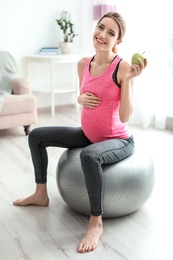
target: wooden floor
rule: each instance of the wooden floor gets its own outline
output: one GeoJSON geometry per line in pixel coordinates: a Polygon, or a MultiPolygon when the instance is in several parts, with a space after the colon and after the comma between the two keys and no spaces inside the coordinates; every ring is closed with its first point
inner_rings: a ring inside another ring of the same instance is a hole
{"type": "MultiPolygon", "coordinates": [[[[135,140],[149,150],[154,160],[156,177],[154,190],[151,196],[144,206],[138,211],[128,216],[112,219],[104,219],[104,232],[99,245],[95,251],[88,254],[80,254],[76,252],[76,247],[83,236],[87,227],[88,222],[88,218],[80,215],[68,208],[60,196],[57,189],[55,176],[57,161],[64,149],[57,148],[48,148],[49,160],[48,188],[50,199],[50,205],[45,208],[31,206],[25,207],[16,207],[12,205],[12,201],[20,197],[30,195],[34,190],[35,185],[32,165],[26,136],[24,135],[22,127],[13,129],[0,131],[0,242],[0,260],[63,260],[67,259],[74,260],[80,259],[119,260],[173,260],[173,148],[173,132],[155,130],[150,128],[145,130],[135,127],[131,127],[135,140]]],[[[32,127],[50,125],[68,125],[75,126],[79,125],[79,115],[77,115],[73,107],[57,107],[56,118],[51,118],[50,111],[39,113],[39,124],[32,127]]]]}

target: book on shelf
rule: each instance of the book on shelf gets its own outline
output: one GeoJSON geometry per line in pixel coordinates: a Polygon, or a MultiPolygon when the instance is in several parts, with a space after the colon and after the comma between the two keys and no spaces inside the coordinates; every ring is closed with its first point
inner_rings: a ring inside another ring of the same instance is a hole
{"type": "Polygon", "coordinates": [[[40,50],[40,52],[58,52],[58,49],[60,48],[56,47],[42,47],[40,50]]]}

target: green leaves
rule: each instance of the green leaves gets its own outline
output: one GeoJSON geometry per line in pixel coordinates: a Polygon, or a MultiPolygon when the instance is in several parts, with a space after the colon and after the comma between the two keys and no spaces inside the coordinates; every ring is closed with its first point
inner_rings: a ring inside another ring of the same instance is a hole
{"type": "Polygon", "coordinates": [[[71,14],[66,11],[62,11],[60,15],[60,18],[58,19],[56,19],[56,21],[60,28],[63,32],[64,36],[64,42],[73,42],[73,38],[78,35],[74,31],[74,25],[71,21],[71,14]]]}

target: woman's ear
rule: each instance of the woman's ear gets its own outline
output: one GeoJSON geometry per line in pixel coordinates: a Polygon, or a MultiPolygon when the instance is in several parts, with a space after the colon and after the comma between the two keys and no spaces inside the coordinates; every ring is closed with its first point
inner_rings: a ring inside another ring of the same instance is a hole
{"type": "Polygon", "coordinates": [[[121,43],[122,41],[123,40],[118,40],[117,43],[117,45],[121,43]]]}
{"type": "Polygon", "coordinates": [[[114,48],[116,48],[116,46],[122,42],[122,40],[117,40],[115,43],[114,48]]]}
{"type": "Polygon", "coordinates": [[[117,45],[121,43],[123,41],[121,40],[117,40],[114,46],[112,51],[116,54],[118,53],[118,50],[117,45]]]}

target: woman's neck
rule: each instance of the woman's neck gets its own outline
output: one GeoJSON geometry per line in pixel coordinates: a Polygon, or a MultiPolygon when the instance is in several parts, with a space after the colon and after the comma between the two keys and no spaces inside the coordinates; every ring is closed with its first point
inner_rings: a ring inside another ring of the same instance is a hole
{"type": "Polygon", "coordinates": [[[117,55],[113,53],[111,54],[113,55],[100,55],[96,54],[93,58],[90,64],[90,68],[89,68],[91,75],[96,76],[98,76],[102,74],[110,65],[117,55]]]}
{"type": "Polygon", "coordinates": [[[93,60],[96,65],[99,66],[106,64],[104,65],[108,64],[107,65],[112,63],[112,62],[116,56],[118,54],[112,53],[114,52],[108,53],[104,53],[106,52],[100,53],[101,52],[96,52],[96,53],[93,60]]]}

